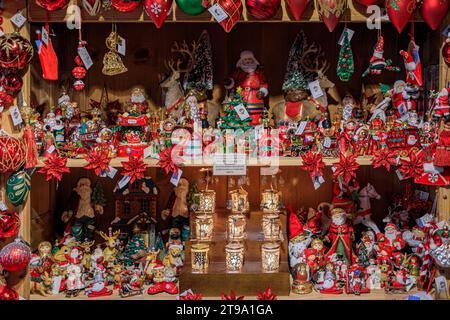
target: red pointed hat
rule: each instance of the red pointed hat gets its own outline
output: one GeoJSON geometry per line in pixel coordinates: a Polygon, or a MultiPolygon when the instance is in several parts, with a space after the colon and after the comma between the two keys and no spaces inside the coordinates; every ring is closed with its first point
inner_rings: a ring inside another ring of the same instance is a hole
{"type": "Polygon", "coordinates": [[[304,228],[299,218],[295,213],[292,208],[289,208],[290,213],[289,214],[289,233],[290,239],[292,239],[301,234],[304,234],[304,228]]]}
{"type": "Polygon", "coordinates": [[[399,231],[399,230],[396,224],[390,223],[389,223],[385,226],[385,230],[387,228],[393,228],[397,231],[399,231]]]}

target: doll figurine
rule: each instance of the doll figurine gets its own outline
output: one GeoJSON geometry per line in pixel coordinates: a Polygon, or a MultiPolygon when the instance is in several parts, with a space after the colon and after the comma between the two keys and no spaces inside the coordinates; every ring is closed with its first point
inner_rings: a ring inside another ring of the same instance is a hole
{"type": "Polygon", "coordinates": [[[85,285],[82,280],[82,274],[80,266],[75,264],[70,264],[67,268],[66,293],[66,297],[70,298],[71,297],[77,297],[82,289],[84,289],[85,285]]]}
{"type": "Polygon", "coordinates": [[[347,220],[347,213],[343,209],[339,208],[334,208],[331,212],[331,216],[332,222],[328,234],[326,238],[331,242],[331,247],[326,255],[326,260],[328,261],[331,255],[335,253],[342,256],[344,262],[348,264],[354,263],[356,259],[353,254],[352,243],[354,239],[354,234],[353,227],[351,222],[347,220]]]}
{"type": "Polygon", "coordinates": [[[168,201],[166,209],[162,211],[161,215],[164,221],[170,216],[171,218],[171,227],[175,227],[182,231],[184,225],[189,225],[189,210],[187,200],[187,196],[189,192],[189,183],[187,179],[181,178],[177,187],[175,187],[168,201]]]}
{"type": "Polygon", "coordinates": [[[344,291],[338,287],[338,284],[335,277],[334,268],[332,263],[328,263],[325,268],[326,269],[322,286],[321,290],[320,288],[320,293],[331,294],[340,294],[344,291]]]}

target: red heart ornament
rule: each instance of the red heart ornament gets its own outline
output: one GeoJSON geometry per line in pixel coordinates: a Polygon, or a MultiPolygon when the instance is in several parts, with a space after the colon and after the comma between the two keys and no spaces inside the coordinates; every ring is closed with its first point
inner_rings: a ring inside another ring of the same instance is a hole
{"type": "Polygon", "coordinates": [[[380,2],[380,0],[357,0],[355,1],[362,5],[367,7],[371,5],[374,5],[380,2]]]}
{"type": "Polygon", "coordinates": [[[319,15],[326,26],[331,33],[334,30],[338,23],[344,11],[345,0],[318,0],[318,11],[319,15]]]}
{"type": "Polygon", "coordinates": [[[279,9],[281,4],[281,0],[247,0],[245,1],[247,12],[255,18],[259,20],[265,20],[270,19],[276,15],[279,9]]]}
{"type": "Polygon", "coordinates": [[[449,7],[449,0],[423,0],[421,8],[421,13],[423,17],[425,22],[429,25],[432,30],[436,30],[440,25],[445,17],[448,11],[449,7]]]}
{"type": "Polygon", "coordinates": [[[386,7],[388,15],[393,24],[396,28],[400,34],[412,16],[415,9],[416,0],[386,0],[386,7]]]}
{"type": "Polygon", "coordinates": [[[172,7],[173,1],[174,0],[145,0],[144,4],[144,8],[145,12],[149,15],[152,20],[157,28],[159,29],[162,25],[170,13],[172,7]]]}
{"type": "Polygon", "coordinates": [[[286,3],[291,13],[296,21],[300,21],[303,14],[307,7],[310,2],[310,0],[286,0],[286,3]]]}
{"type": "Polygon", "coordinates": [[[229,33],[239,19],[243,11],[243,7],[242,2],[241,0],[220,0],[216,3],[226,12],[228,16],[227,18],[220,22],[220,24],[225,31],[225,32],[229,33]]]}

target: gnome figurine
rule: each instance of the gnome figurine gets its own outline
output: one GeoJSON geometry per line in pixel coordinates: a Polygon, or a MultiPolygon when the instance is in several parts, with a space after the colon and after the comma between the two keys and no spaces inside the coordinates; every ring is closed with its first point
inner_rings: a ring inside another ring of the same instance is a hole
{"type": "Polygon", "coordinates": [[[365,77],[369,75],[380,75],[383,70],[386,70],[395,72],[399,72],[400,70],[398,67],[392,66],[392,62],[390,58],[386,60],[383,56],[384,50],[384,39],[380,34],[379,36],[373,54],[369,62],[369,66],[363,74],[362,76],[365,77]]]}

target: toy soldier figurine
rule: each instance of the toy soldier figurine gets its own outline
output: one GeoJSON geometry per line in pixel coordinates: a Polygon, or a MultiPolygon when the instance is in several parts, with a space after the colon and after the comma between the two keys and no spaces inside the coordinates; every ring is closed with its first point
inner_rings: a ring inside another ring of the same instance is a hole
{"type": "Polygon", "coordinates": [[[254,56],[253,52],[247,50],[242,52],[241,52],[239,60],[236,65],[237,68],[229,82],[225,85],[226,89],[233,89],[239,87],[243,89],[242,93],[244,102],[246,102],[248,111],[252,120],[252,125],[258,125],[264,110],[264,100],[268,95],[268,85],[262,71],[258,68],[259,63],[254,56]]]}

